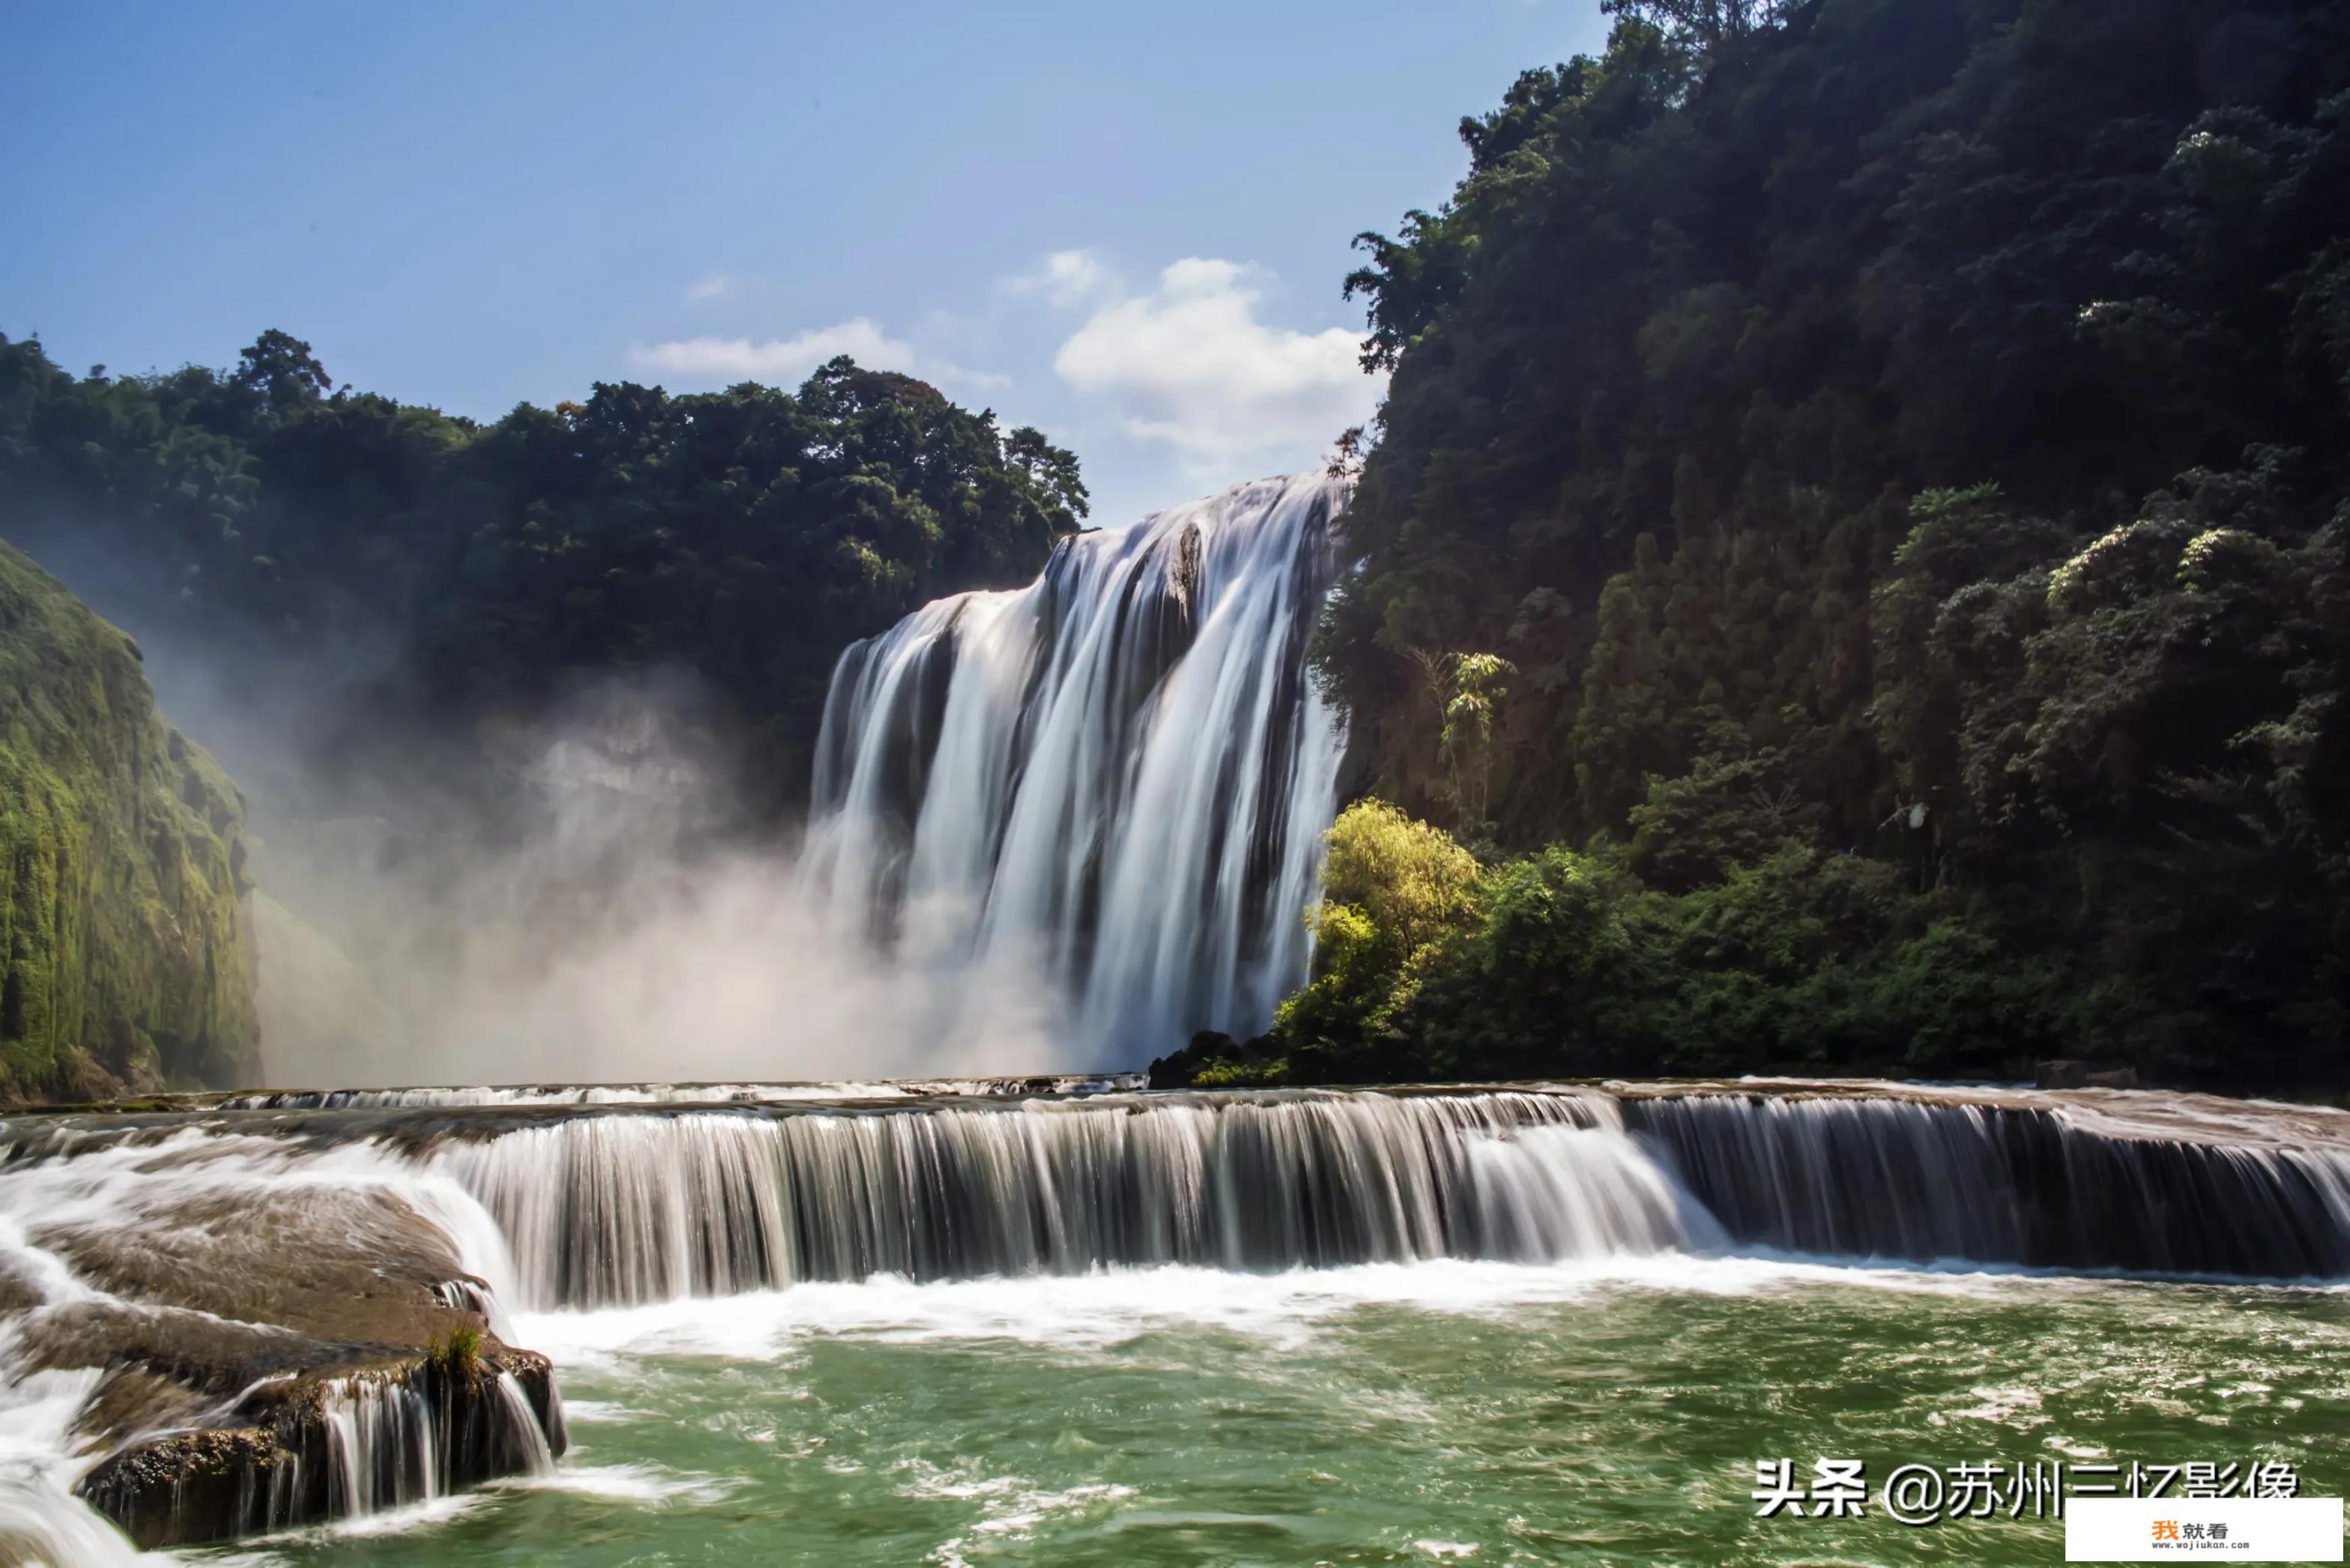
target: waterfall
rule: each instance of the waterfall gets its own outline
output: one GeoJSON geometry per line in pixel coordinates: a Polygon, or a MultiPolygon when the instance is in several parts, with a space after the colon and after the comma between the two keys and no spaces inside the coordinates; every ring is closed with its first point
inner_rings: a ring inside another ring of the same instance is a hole
{"type": "Polygon", "coordinates": [[[2350,1276],[2350,1153],[2341,1147],[2288,1147],[2247,1136],[2225,1144],[2085,1121],[2064,1106],[1844,1095],[1496,1090],[1393,1095],[1339,1091],[1134,1096],[830,1110],[777,1106],[580,1115],[439,1143],[433,1168],[476,1198],[510,1240],[522,1305],[595,1307],[892,1274],[921,1280],[1081,1272],[1100,1266],[1169,1263],[1252,1270],[1453,1257],[1533,1261],[1755,1245],[1815,1255],[2289,1278],[2350,1276]]]}
{"type": "MultiPolygon", "coordinates": [[[[335,1379],[323,1386],[318,1399],[328,1472],[328,1512],[334,1517],[357,1517],[435,1499],[458,1484],[493,1475],[545,1475],[554,1470],[556,1456],[567,1444],[559,1398],[551,1376],[546,1381],[546,1411],[544,1420],[521,1380],[511,1372],[483,1370],[461,1389],[446,1380],[416,1382],[394,1376],[363,1374],[335,1379]]],[[[281,1511],[271,1508],[260,1516],[273,1521],[281,1511]]]]}
{"type": "Polygon", "coordinates": [[[98,1560],[115,1546],[67,1489],[144,1547],[194,1542],[421,1503],[494,1477],[546,1473],[567,1443],[552,1366],[510,1342],[507,1312],[602,1309],[889,1275],[922,1282],[1169,1265],[1257,1272],[1456,1259],[1543,1264],[1766,1249],[1816,1257],[2303,1281],[2350,1280],[2350,1114],[2165,1094],[2057,1093],[1795,1082],[1154,1093],[1085,1079],[1070,1093],[1001,1091],[1051,1080],[981,1080],[830,1099],[802,1085],[750,1086],[740,1099],[577,1098],[460,1089],[359,1106],[321,1090],[301,1109],[191,1105],[174,1113],[0,1118],[0,1404],[16,1459],[0,1466],[0,1532],[98,1560]],[[318,1339],[270,1323],[276,1252],[359,1300],[382,1282],[488,1322],[496,1334],[478,1360],[318,1339]],[[115,1446],[93,1463],[75,1426],[117,1366],[142,1366],[186,1325],[190,1389],[244,1386],[192,1428],[186,1406],[135,1387],[113,1413],[115,1446]],[[172,1300],[148,1301],[152,1257],[166,1259],[172,1300]],[[87,1366],[44,1367],[55,1345],[78,1346],[87,1366]]]}
{"type": "Polygon", "coordinates": [[[550,1393],[550,1418],[544,1428],[519,1380],[509,1373],[499,1373],[494,1384],[498,1407],[509,1440],[521,1450],[520,1473],[533,1476],[550,1474],[555,1468],[554,1438],[562,1429],[558,1396],[550,1393]]]}
{"type": "MultiPolygon", "coordinates": [[[[381,1211],[446,1237],[436,1294],[504,1330],[504,1311],[625,1305],[889,1274],[924,1282],[1163,1264],[1252,1271],[1453,1258],[1534,1262],[1759,1246],[1807,1255],[2289,1279],[2350,1278],[2350,1116],[2176,1096],[1629,1084],[1482,1090],[916,1095],[827,1102],[816,1096],[691,1104],[420,1106],[357,1113],[212,1112],[212,1127],[58,1121],[13,1128],[0,1178],[17,1213],[74,1209],[110,1225],[170,1223],[143,1194],[238,1193],[338,1231],[381,1211]]],[[[28,1241],[24,1277],[46,1266],[59,1301],[79,1287],[28,1241]]]]}
{"type": "Polygon", "coordinates": [[[1727,1239],[1711,1215],[1689,1199],[1669,1172],[1648,1159],[1624,1158],[1621,1127],[1599,1128],[1546,1126],[1526,1129],[1513,1138],[1478,1138],[1467,1147],[1467,1164],[1476,1189],[1475,1211],[1487,1218],[1483,1251],[1493,1257],[1529,1261],[1577,1258],[1665,1250],[1653,1238],[1699,1250],[1720,1250],[1727,1239]]]}
{"type": "Polygon", "coordinates": [[[511,1239],[523,1305],[595,1307],[893,1273],[920,1280],[1080,1272],[1107,1265],[1181,1263],[1241,1270],[1461,1257],[1540,1261],[1703,1245],[1714,1231],[1628,1137],[1604,1096],[1492,1093],[1437,1096],[1339,1094],[1133,1099],[894,1113],[773,1115],[728,1111],[577,1117],[443,1146],[435,1161],[478,1197],[511,1239]]]}
{"type": "Polygon", "coordinates": [[[1907,1097],[1755,1094],[1638,1096],[1625,1100],[1626,1123],[1661,1147],[1684,1182],[1736,1241],[1820,1254],[2269,1277],[2337,1277],[2350,1273],[2350,1149],[2192,1140],[2157,1120],[2140,1127],[2085,1119],[2065,1104],[1938,1103],[1907,1097]]]}
{"type": "Polygon", "coordinates": [[[439,1496],[443,1481],[433,1437],[433,1411],[423,1395],[403,1383],[376,1376],[356,1376],[330,1383],[321,1393],[321,1412],[327,1435],[329,1484],[335,1515],[356,1517],[439,1496]]]}
{"type": "Polygon", "coordinates": [[[1305,644],[1329,578],[1328,527],[1344,486],[1317,475],[1249,483],[1120,529],[1065,539],[1030,587],[941,599],[844,653],[832,677],[816,759],[806,877],[837,918],[917,965],[1042,966],[1067,996],[1078,1039],[1125,1051],[1179,1044],[1199,1027],[1253,1032],[1305,974],[1310,950],[1302,915],[1313,898],[1322,834],[1333,817],[1343,734],[1305,672],[1305,644]]]}
{"type": "Polygon", "coordinates": [[[143,1560],[127,1539],[101,1516],[66,1493],[0,1477],[0,1562],[20,1568],[136,1568],[143,1560]]]}
{"type": "Polygon", "coordinates": [[[848,1086],[743,1085],[740,1098],[572,1097],[558,1091],[415,1091],[362,1105],[321,1090],[287,1107],[0,1118],[0,1408],[15,1460],[0,1466],[0,1543],[99,1562],[120,1546],[82,1503],[144,1547],[190,1543],[418,1504],[493,1478],[546,1473],[567,1440],[551,1365],[510,1343],[508,1311],[590,1310],[891,1276],[925,1282],[1159,1266],[1261,1272],[1456,1259],[1543,1264],[1766,1250],[1835,1258],[2303,1281],[2350,1281],[2350,1114],[2204,1096],[1789,1082],[1153,1093],[1094,1080],[848,1086]],[[340,1300],[399,1280],[439,1310],[481,1314],[496,1333],[480,1360],[314,1339],[245,1315],[276,1303],[269,1261],[246,1246],[249,1229],[309,1272],[355,1282],[340,1300]],[[120,1366],[152,1366],[154,1335],[187,1325],[189,1389],[244,1386],[190,1427],[184,1403],[120,1404],[111,1450],[94,1459],[76,1425],[120,1366]],[[172,1301],[151,1303],[147,1253],[168,1258],[172,1301]],[[44,1366],[55,1345],[80,1346],[88,1366],[44,1366]]]}
{"type": "MultiPolygon", "coordinates": [[[[49,1568],[127,1568],[140,1561],[130,1542],[108,1521],[72,1495],[71,1483],[86,1461],[78,1456],[77,1417],[98,1389],[103,1375],[96,1368],[47,1369],[26,1353],[20,1323],[0,1313],[0,1564],[46,1564],[49,1568]]],[[[22,1265],[36,1256],[0,1245],[0,1284],[37,1285],[36,1273],[22,1265]]],[[[0,1243],[8,1240],[0,1222],[0,1243]]],[[[48,1286],[62,1282],[53,1272],[48,1286]]]]}

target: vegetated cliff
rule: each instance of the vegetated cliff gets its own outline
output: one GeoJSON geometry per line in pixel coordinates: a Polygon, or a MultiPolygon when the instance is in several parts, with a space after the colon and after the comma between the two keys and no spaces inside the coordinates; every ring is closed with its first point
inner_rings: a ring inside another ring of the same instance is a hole
{"type": "Polygon", "coordinates": [[[259,1044],[242,795],[211,756],[160,719],[137,646],[9,545],[0,542],[0,1101],[77,1098],[187,1083],[225,1085],[256,1076],[259,1044]]]}
{"type": "Polygon", "coordinates": [[[1222,1058],[1226,1077],[1347,1078],[1664,1072],[2010,1076],[2044,1057],[2085,1057],[2160,1082],[2278,1094],[2350,1088],[2350,9],[2311,0],[1616,0],[1607,51],[1523,75],[1494,110],[1462,124],[1471,170],[1440,210],[1412,212],[1346,285],[1370,304],[1365,360],[1393,374],[1344,524],[1347,560],[1315,655],[1381,799],[1442,833],[1367,812],[1334,839],[1315,976],[1259,1048],[1222,1058]]]}

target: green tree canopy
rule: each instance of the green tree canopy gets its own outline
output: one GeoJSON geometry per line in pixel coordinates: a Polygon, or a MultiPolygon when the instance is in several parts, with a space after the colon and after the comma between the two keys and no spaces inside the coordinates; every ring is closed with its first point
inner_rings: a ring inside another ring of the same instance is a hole
{"type": "Polygon", "coordinates": [[[483,710],[541,700],[577,675],[678,664],[695,669],[765,737],[782,789],[798,787],[827,676],[842,647],[941,593],[1025,581],[1087,511],[1076,459],[1032,427],[1003,431],[991,412],[964,410],[920,380],[833,359],[794,392],[751,384],[686,397],[632,383],[598,383],[584,402],[521,406],[489,426],[335,385],[307,344],[273,329],[243,351],[234,370],[76,377],[52,363],[37,340],[0,340],[0,531],[24,542],[94,545],[140,569],[174,620],[211,636],[239,635],[287,659],[311,659],[363,637],[398,650],[377,698],[455,722],[483,710]]]}

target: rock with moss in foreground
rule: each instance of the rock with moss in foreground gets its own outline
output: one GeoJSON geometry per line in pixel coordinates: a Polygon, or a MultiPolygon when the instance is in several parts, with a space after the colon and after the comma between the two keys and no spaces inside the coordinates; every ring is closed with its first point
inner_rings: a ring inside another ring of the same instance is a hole
{"type": "Polygon", "coordinates": [[[242,796],[210,756],[160,719],[136,645],[15,548],[0,542],[0,1101],[84,1100],[178,1085],[229,1085],[258,1078],[258,1037],[242,796]]]}
{"type": "Polygon", "coordinates": [[[88,1375],[88,1394],[71,1431],[86,1464],[78,1490],[143,1549],[200,1543],[368,1514],[431,1500],[493,1478],[547,1471],[566,1444],[559,1398],[547,1358],[504,1343],[486,1283],[467,1272],[448,1233],[400,1191],[360,1181],[157,1159],[128,1168],[62,1157],[84,1138],[114,1138],[132,1155],[183,1125],[168,1119],[68,1116],[12,1120],[14,1171],[36,1197],[24,1218],[25,1242],[69,1269],[73,1287],[0,1272],[0,1319],[23,1374],[88,1375]]]}

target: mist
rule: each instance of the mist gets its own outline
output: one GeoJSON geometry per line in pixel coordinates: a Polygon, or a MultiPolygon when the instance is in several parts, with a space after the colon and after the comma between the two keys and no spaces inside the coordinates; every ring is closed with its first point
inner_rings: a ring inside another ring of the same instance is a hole
{"type": "Polygon", "coordinates": [[[18,543],[138,642],[164,717],[217,755],[245,794],[265,1072],[272,1086],[831,1079],[1057,1072],[1102,1065],[1077,1050],[1059,991],[1025,955],[995,951],[980,961],[888,958],[827,909],[799,867],[800,824],[775,808],[805,782],[755,776],[734,720],[690,669],[577,680],[543,707],[476,713],[465,726],[400,719],[395,690],[409,651],[378,627],[349,627],[324,657],[295,666],[234,629],[201,637],[173,612],[171,586],[144,577],[99,535],[54,531],[18,543]]]}
{"type": "Polygon", "coordinates": [[[941,962],[919,968],[885,958],[826,913],[800,873],[795,835],[747,835],[731,783],[670,721],[680,679],[604,682],[585,690],[555,716],[490,742],[512,749],[517,794],[494,824],[458,817],[421,831],[363,816],[295,825],[296,844],[265,841],[257,863],[283,891],[257,898],[265,1058],[275,1079],[304,1085],[875,1077],[1041,1071],[1067,1064],[1066,1038],[1051,988],[1029,964],[941,962]]]}

